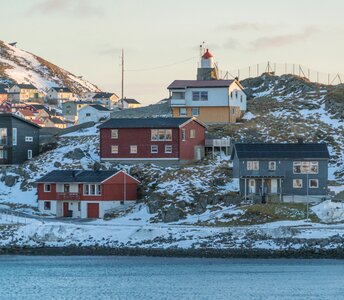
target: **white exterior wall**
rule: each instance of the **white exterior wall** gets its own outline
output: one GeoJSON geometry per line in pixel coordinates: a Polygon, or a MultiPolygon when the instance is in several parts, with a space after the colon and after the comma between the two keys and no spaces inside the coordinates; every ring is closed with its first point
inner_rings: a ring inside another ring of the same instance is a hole
{"type": "Polygon", "coordinates": [[[228,88],[224,87],[222,88],[190,88],[186,89],[185,94],[186,106],[194,106],[198,107],[211,106],[228,106],[228,88]],[[195,91],[199,92],[203,91],[207,91],[208,93],[208,100],[206,101],[193,101],[192,98],[192,93],[195,91]]]}
{"type": "MultiPolygon", "coordinates": [[[[87,218],[87,204],[90,203],[99,203],[99,210],[100,218],[103,218],[105,213],[108,211],[121,206],[120,201],[97,201],[93,200],[95,201],[82,201],[81,204],[81,218],[87,218]]],[[[129,204],[133,204],[137,201],[126,201],[125,204],[125,206],[129,204]]]]}
{"type": "MultiPolygon", "coordinates": [[[[73,184],[65,183],[70,185],[70,193],[77,193],[79,192],[78,188],[78,184],[73,184]]],[[[61,184],[57,184],[56,187],[56,192],[61,193],[65,192],[64,191],[64,185],[63,183],[61,184]]]]}
{"type": "Polygon", "coordinates": [[[109,118],[110,116],[110,112],[108,111],[99,111],[95,109],[90,106],[86,106],[77,111],[77,123],[80,124],[92,121],[93,122],[97,123],[100,119],[105,118],[109,118]],[[90,114],[90,116],[87,116],[87,114],[90,114]]]}
{"type": "Polygon", "coordinates": [[[58,201],[54,200],[46,200],[48,201],[39,200],[38,203],[38,207],[39,211],[44,213],[57,215],[57,209],[58,201]],[[51,202],[51,209],[49,210],[45,210],[44,207],[44,202],[51,202]]]}
{"type": "Polygon", "coordinates": [[[241,111],[246,111],[247,109],[247,98],[246,94],[242,91],[241,87],[235,82],[234,82],[230,85],[229,90],[229,100],[230,106],[239,106],[241,111]],[[238,96],[236,96],[236,92],[238,92],[238,96]],[[230,97],[230,96],[232,92],[232,97],[230,97]],[[241,102],[241,98],[242,96],[242,100],[241,102]]]}

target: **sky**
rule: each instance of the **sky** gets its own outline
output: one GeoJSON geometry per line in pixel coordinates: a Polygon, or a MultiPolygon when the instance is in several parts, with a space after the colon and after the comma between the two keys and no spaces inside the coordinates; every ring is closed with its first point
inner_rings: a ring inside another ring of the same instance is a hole
{"type": "Polygon", "coordinates": [[[0,0],[1,13],[0,24],[0,40],[8,42],[18,41],[18,47],[33,53],[75,74],[80,75],[105,90],[121,94],[121,77],[120,54],[122,47],[125,52],[125,84],[124,95],[129,98],[134,98],[145,104],[154,103],[168,96],[167,86],[175,79],[195,79],[199,58],[199,45],[204,42],[213,54],[224,75],[227,70],[235,70],[259,63],[272,62],[302,64],[316,70],[335,74],[344,72],[344,20],[343,16],[344,0],[313,1],[309,0],[244,0],[238,1],[224,0],[35,0],[0,0]]]}

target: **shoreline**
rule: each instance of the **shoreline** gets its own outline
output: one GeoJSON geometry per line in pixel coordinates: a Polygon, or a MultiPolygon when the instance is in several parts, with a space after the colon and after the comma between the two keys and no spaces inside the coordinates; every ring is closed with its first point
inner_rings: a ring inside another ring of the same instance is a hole
{"type": "Polygon", "coordinates": [[[96,247],[57,247],[17,248],[0,248],[0,255],[17,255],[40,256],[137,256],[160,257],[198,258],[237,258],[268,259],[280,259],[284,258],[288,259],[344,259],[344,248],[330,249],[291,249],[279,250],[257,249],[185,249],[177,248],[179,249],[139,248],[118,248],[96,247]]]}

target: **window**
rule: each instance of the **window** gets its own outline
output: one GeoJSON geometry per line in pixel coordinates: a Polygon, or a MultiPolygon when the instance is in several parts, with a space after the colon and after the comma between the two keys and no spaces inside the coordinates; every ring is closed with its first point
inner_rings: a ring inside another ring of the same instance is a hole
{"type": "Polygon", "coordinates": [[[201,95],[200,99],[201,97],[201,101],[207,101],[208,99],[208,92],[206,91],[204,91],[200,93],[201,95]]]}
{"type": "Polygon", "coordinates": [[[95,184],[84,184],[84,195],[92,195],[94,196],[101,195],[101,185],[95,184]]]}
{"type": "Polygon", "coordinates": [[[130,153],[133,154],[137,154],[137,145],[131,145],[130,148],[130,153]]]}
{"type": "Polygon", "coordinates": [[[294,161],[293,164],[293,170],[294,174],[318,174],[318,162],[314,161],[294,161]]]}
{"type": "Polygon", "coordinates": [[[172,99],[185,99],[185,92],[172,92],[172,99]]]}
{"type": "Polygon", "coordinates": [[[243,95],[241,95],[240,98],[241,104],[243,101],[243,95]]]}
{"type": "Polygon", "coordinates": [[[190,138],[196,138],[196,130],[195,129],[191,129],[190,132],[190,138]]]}
{"type": "Polygon", "coordinates": [[[200,99],[200,93],[198,92],[192,92],[192,100],[195,101],[199,101],[200,99]]]}
{"type": "Polygon", "coordinates": [[[179,111],[179,115],[182,116],[186,116],[187,115],[187,111],[186,108],[180,108],[179,111]]]}
{"type": "Polygon", "coordinates": [[[91,113],[86,113],[86,117],[90,117],[91,115],[91,113]]]}
{"type": "Polygon", "coordinates": [[[200,112],[200,108],[192,108],[192,116],[199,116],[200,112]]]}
{"type": "Polygon", "coordinates": [[[7,128],[0,128],[0,144],[2,145],[6,145],[7,143],[7,128]]]}
{"type": "Polygon", "coordinates": [[[185,129],[182,129],[182,141],[185,141],[186,139],[186,133],[185,129]]]}
{"type": "Polygon", "coordinates": [[[232,108],[232,114],[235,114],[236,113],[236,109],[234,108],[232,108]]]}
{"type": "Polygon", "coordinates": [[[51,210],[51,202],[49,201],[44,201],[44,210],[51,210]]]}
{"type": "Polygon", "coordinates": [[[51,185],[49,184],[44,184],[44,192],[51,192],[51,185]]]}
{"type": "Polygon", "coordinates": [[[7,159],[7,150],[0,150],[0,159],[7,159]]]}
{"type": "Polygon", "coordinates": [[[172,129],[151,129],[151,141],[172,141],[172,129]]]}
{"type": "Polygon", "coordinates": [[[78,202],[78,211],[81,211],[81,202],[78,202]]]}
{"type": "Polygon", "coordinates": [[[70,185],[68,184],[64,184],[63,188],[64,192],[65,193],[69,193],[70,191],[70,185]]]}
{"type": "Polygon", "coordinates": [[[247,161],[247,170],[252,170],[256,171],[259,170],[259,161],[247,161]]]}
{"type": "Polygon", "coordinates": [[[32,150],[28,150],[27,153],[27,158],[30,159],[32,158],[32,150]]]}
{"type": "Polygon", "coordinates": [[[302,188],[302,182],[303,184],[302,180],[303,179],[293,179],[293,188],[302,188]]]}
{"type": "Polygon", "coordinates": [[[111,132],[111,139],[118,139],[118,129],[112,129],[111,132]]]}
{"type": "Polygon", "coordinates": [[[15,146],[17,145],[17,128],[13,128],[12,131],[12,145],[15,146]]]}
{"type": "Polygon", "coordinates": [[[118,145],[112,145],[111,148],[111,153],[114,154],[118,154],[118,145]]]}
{"type": "Polygon", "coordinates": [[[26,142],[33,142],[33,137],[29,136],[26,136],[25,139],[26,142]]]}
{"type": "Polygon", "coordinates": [[[319,180],[317,179],[310,179],[309,182],[309,188],[318,188],[319,186],[319,180]]]}
{"type": "Polygon", "coordinates": [[[151,153],[158,153],[158,145],[151,145],[151,153]]]}
{"type": "Polygon", "coordinates": [[[165,145],[165,153],[169,154],[172,153],[172,145],[165,145]]]}
{"type": "Polygon", "coordinates": [[[238,91],[235,91],[235,97],[238,98],[238,91]]]}
{"type": "Polygon", "coordinates": [[[275,171],[276,169],[276,162],[274,161],[269,161],[269,163],[268,167],[269,171],[275,171]]]}

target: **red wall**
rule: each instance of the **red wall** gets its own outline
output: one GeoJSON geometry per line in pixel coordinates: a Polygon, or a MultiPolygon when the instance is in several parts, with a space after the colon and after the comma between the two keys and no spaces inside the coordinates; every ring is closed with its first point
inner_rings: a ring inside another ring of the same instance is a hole
{"type": "Polygon", "coordinates": [[[172,129],[172,141],[151,141],[151,128],[125,129],[120,128],[118,131],[118,139],[111,139],[111,129],[100,129],[100,155],[102,159],[111,158],[147,158],[151,159],[158,158],[178,158],[179,156],[178,140],[179,134],[179,129],[177,128],[172,129]],[[118,145],[119,149],[119,154],[111,154],[111,145],[118,145]],[[138,154],[130,154],[130,145],[137,145],[138,154]],[[172,145],[172,154],[166,154],[165,152],[165,145],[172,145]],[[151,153],[151,145],[158,145],[158,153],[154,154],[151,153]]]}
{"type": "MultiPolygon", "coordinates": [[[[83,195],[83,184],[79,184],[79,189],[80,197],[77,201],[88,201],[94,200],[103,201],[124,200],[124,173],[121,172],[106,181],[101,185],[102,195],[98,196],[91,196],[83,195]]],[[[137,190],[139,183],[130,176],[126,174],[125,179],[126,177],[126,200],[137,200],[137,190]]],[[[56,184],[51,184],[51,192],[44,192],[44,184],[40,182],[37,186],[38,200],[58,200],[56,190],[56,184]]],[[[67,199],[60,201],[69,201],[67,199]]],[[[75,200],[73,197],[71,200],[75,200]]]]}
{"type": "Polygon", "coordinates": [[[199,145],[204,147],[205,143],[205,128],[198,123],[194,121],[192,121],[183,126],[180,131],[180,159],[183,160],[191,160],[195,159],[195,146],[199,145]],[[190,130],[195,128],[196,132],[195,138],[190,138],[190,130]],[[186,135],[186,140],[182,142],[182,129],[185,129],[186,135]]]}

